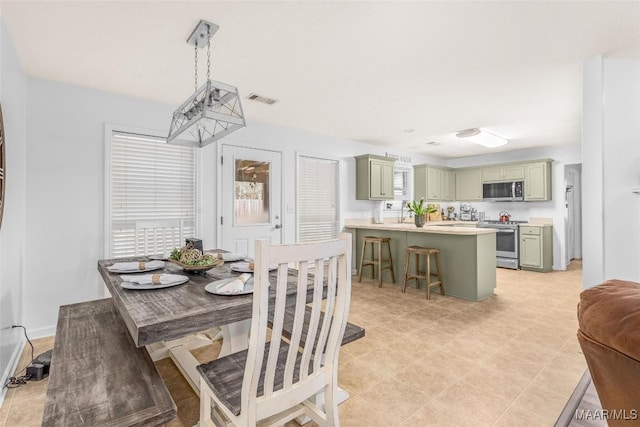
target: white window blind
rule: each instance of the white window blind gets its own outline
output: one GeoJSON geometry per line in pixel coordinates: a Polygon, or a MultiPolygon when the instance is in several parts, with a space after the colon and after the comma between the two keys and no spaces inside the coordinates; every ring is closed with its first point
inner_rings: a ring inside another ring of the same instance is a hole
{"type": "Polygon", "coordinates": [[[340,218],[339,191],[339,161],[333,160],[300,156],[298,166],[298,242],[305,242],[331,239],[336,238],[339,231],[340,218]]]}
{"type": "Polygon", "coordinates": [[[113,258],[162,253],[169,247],[183,246],[185,237],[193,237],[195,233],[196,189],[196,161],[194,148],[167,144],[161,138],[117,132],[113,132],[110,144],[110,194],[106,195],[110,198],[110,254],[113,258]]]}

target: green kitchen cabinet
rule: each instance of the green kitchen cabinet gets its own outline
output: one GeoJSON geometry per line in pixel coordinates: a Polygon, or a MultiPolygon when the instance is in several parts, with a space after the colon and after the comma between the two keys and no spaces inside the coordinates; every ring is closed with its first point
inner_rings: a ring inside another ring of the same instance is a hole
{"type": "Polygon", "coordinates": [[[454,175],[453,170],[443,169],[441,172],[441,201],[453,201],[455,198],[454,175]]]}
{"type": "Polygon", "coordinates": [[[520,226],[520,253],[519,257],[521,269],[545,272],[552,271],[553,255],[552,226],[546,225],[544,226],[520,226]]]}
{"type": "Polygon", "coordinates": [[[491,182],[495,182],[514,181],[523,180],[525,177],[525,166],[522,164],[508,164],[504,165],[500,165],[482,168],[482,183],[491,182]]]}
{"type": "Polygon", "coordinates": [[[483,201],[482,180],[482,170],[478,168],[472,169],[459,169],[455,170],[455,200],[462,201],[483,201]]]}
{"type": "Polygon", "coordinates": [[[525,201],[547,201],[552,199],[551,180],[551,161],[543,161],[541,162],[529,163],[525,164],[525,168],[524,197],[525,201]]]}
{"type": "Polygon", "coordinates": [[[423,198],[428,201],[454,201],[453,178],[453,172],[451,169],[424,164],[414,166],[414,199],[423,198]]]}
{"type": "Polygon", "coordinates": [[[363,155],[355,157],[356,161],[356,200],[390,200],[394,199],[394,167],[395,159],[374,155],[363,155]]]}

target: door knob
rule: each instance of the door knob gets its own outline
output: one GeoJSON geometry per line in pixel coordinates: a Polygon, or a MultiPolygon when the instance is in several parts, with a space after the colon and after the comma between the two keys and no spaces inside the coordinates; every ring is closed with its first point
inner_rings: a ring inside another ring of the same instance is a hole
{"type": "Polygon", "coordinates": [[[276,223],[275,228],[278,229],[282,228],[282,225],[281,224],[277,224],[276,223]]]}

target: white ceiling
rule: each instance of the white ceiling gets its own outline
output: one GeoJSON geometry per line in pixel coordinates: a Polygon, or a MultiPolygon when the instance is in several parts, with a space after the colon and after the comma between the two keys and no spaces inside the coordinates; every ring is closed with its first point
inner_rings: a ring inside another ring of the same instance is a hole
{"type": "MultiPolygon", "coordinates": [[[[110,1],[20,1],[0,1],[0,10],[27,74],[34,76],[175,105],[182,103],[193,91],[193,49],[184,42],[201,18],[221,26],[212,41],[212,79],[236,85],[244,98],[252,92],[279,100],[271,106],[242,99],[248,122],[259,121],[439,157],[452,158],[551,145],[579,143],[581,137],[582,61],[599,53],[607,57],[640,57],[640,1],[519,1],[329,2],[110,1]],[[491,150],[453,137],[456,131],[476,126],[510,139],[509,145],[491,150]]],[[[204,81],[206,51],[200,50],[200,83],[204,81]]]]}

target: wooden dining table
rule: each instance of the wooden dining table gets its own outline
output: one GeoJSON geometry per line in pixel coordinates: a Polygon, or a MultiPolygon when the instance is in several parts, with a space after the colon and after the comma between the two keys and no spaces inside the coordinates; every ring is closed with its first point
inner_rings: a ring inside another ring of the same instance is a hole
{"type": "MultiPolygon", "coordinates": [[[[143,290],[124,289],[121,285],[127,274],[110,272],[107,268],[116,262],[131,261],[149,261],[148,257],[133,257],[135,258],[98,260],[98,269],[112,297],[113,302],[137,347],[146,347],[154,361],[170,356],[197,394],[199,394],[199,375],[196,370],[198,362],[189,350],[203,346],[211,343],[218,328],[222,336],[222,346],[220,357],[232,353],[246,349],[248,345],[248,334],[251,322],[253,295],[216,295],[206,291],[204,286],[215,281],[234,277],[241,275],[230,269],[232,262],[226,262],[203,273],[191,273],[186,271],[179,265],[166,261],[164,268],[147,273],[136,274],[166,273],[186,275],[189,279],[187,283],[159,289],[143,290]]],[[[288,281],[291,298],[291,306],[295,304],[297,270],[290,268],[288,281]]],[[[312,300],[313,286],[313,277],[308,282],[308,301],[312,300]]],[[[269,274],[273,284],[276,280],[276,270],[269,274]]]]}

